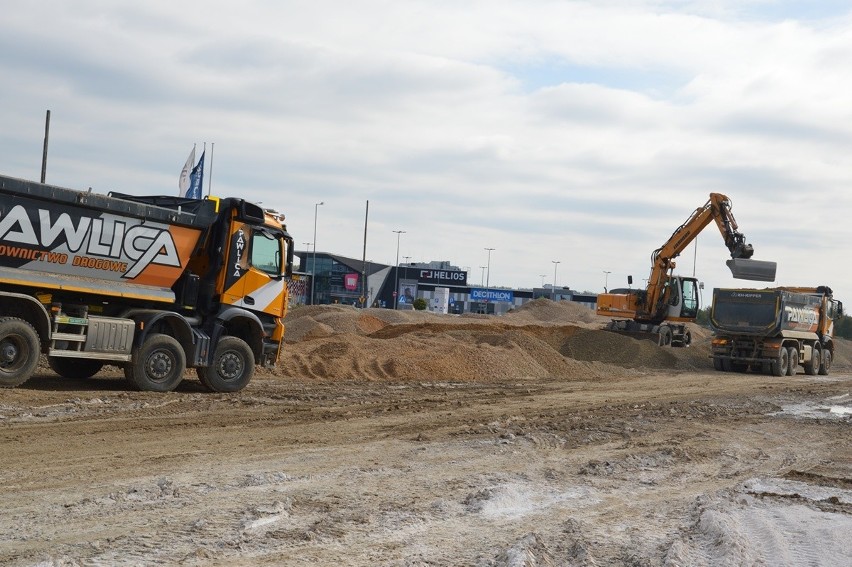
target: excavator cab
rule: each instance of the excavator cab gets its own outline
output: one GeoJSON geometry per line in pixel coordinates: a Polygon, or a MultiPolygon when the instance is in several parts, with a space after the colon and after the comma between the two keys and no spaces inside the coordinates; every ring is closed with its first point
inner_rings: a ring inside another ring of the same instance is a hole
{"type": "Polygon", "coordinates": [[[666,283],[664,295],[667,299],[667,309],[665,319],[671,321],[691,321],[695,319],[697,315],[699,307],[698,282],[696,278],[677,276],[671,276],[666,283]]]}

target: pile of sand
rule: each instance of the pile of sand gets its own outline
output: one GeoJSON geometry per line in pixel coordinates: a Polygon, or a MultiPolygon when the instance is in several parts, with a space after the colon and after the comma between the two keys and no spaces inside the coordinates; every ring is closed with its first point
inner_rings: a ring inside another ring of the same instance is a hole
{"type": "MultiPolygon", "coordinates": [[[[663,370],[672,371],[713,371],[710,353],[711,330],[693,324],[689,325],[693,340],[690,348],[661,348],[651,341],[640,340],[603,330],[607,319],[596,316],[592,310],[575,303],[537,299],[500,317],[480,315],[441,315],[423,311],[400,311],[384,309],[359,309],[342,305],[303,307],[292,310],[286,318],[286,346],[275,373],[283,377],[334,380],[486,381],[544,377],[598,381],[632,372],[663,370]]],[[[852,344],[837,338],[834,368],[838,370],[852,365],[852,344]]]]}
{"type": "Polygon", "coordinates": [[[294,309],[287,317],[286,345],[276,373],[284,377],[322,379],[458,381],[480,381],[546,377],[559,377],[571,380],[600,380],[638,370],[666,369],[673,370],[710,370],[712,366],[709,356],[709,334],[697,327],[693,329],[694,346],[687,349],[663,349],[649,341],[642,341],[601,330],[606,321],[587,308],[574,303],[537,299],[501,317],[442,315],[426,312],[379,309],[356,309],[350,306],[319,306],[294,309]]]}
{"type": "Polygon", "coordinates": [[[555,302],[544,298],[538,298],[510,311],[505,316],[511,320],[519,320],[537,322],[548,322],[561,323],[570,322],[575,324],[590,323],[600,323],[606,320],[596,315],[594,311],[578,303],[567,301],[555,302]]]}

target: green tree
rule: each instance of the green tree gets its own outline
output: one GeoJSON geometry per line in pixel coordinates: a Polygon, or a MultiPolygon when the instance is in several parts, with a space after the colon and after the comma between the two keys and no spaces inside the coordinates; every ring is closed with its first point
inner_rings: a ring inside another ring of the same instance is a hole
{"type": "Polygon", "coordinates": [[[697,314],[696,321],[697,324],[703,326],[709,326],[709,320],[711,307],[709,306],[699,310],[697,314]]]}
{"type": "Polygon", "coordinates": [[[413,308],[416,310],[425,310],[427,307],[427,303],[425,299],[423,298],[416,298],[413,302],[413,308]]]}
{"type": "Polygon", "coordinates": [[[852,339],[852,317],[846,316],[842,316],[839,320],[835,320],[835,336],[840,337],[846,339],[852,339]]]}

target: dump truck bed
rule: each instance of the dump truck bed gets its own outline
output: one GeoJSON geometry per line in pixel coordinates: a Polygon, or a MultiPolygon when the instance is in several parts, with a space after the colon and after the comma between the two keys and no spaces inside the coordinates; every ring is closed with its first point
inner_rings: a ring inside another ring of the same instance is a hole
{"type": "Polygon", "coordinates": [[[133,289],[149,295],[162,296],[161,290],[169,290],[183,273],[187,261],[205,231],[216,218],[215,202],[165,197],[155,204],[135,201],[115,196],[73,190],[0,175],[0,268],[4,269],[0,280],[8,285],[44,286],[53,289],[63,285],[80,285],[85,280],[101,282],[97,287],[111,295],[133,289]],[[117,290],[116,285],[132,287],[117,290]],[[64,277],[78,280],[65,282],[64,277]]]}
{"type": "Polygon", "coordinates": [[[773,336],[789,331],[806,332],[815,332],[819,324],[821,297],[819,296],[776,289],[718,289],[714,289],[710,323],[715,332],[750,335],[773,336]]]}

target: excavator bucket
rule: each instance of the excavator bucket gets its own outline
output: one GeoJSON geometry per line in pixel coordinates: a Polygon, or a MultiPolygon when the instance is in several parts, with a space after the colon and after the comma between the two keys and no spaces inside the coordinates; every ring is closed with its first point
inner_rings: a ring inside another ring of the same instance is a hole
{"type": "Polygon", "coordinates": [[[726,263],[730,269],[734,278],[740,279],[771,282],[775,280],[777,266],[777,262],[755,260],[742,258],[728,259],[726,263]]]}

